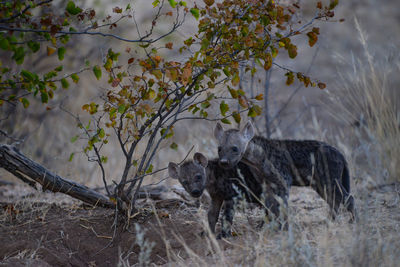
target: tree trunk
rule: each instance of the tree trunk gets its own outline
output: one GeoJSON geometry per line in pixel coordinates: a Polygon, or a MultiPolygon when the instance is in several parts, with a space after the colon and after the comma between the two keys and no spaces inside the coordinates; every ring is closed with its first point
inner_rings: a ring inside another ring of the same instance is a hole
{"type": "Polygon", "coordinates": [[[95,206],[99,206],[109,208],[114,208],[116,205],[105,196],[85,186],[61,177],[53,173],[41,165],[33,161],[25,156],[14,147],[9,145],[0,144],[0,166],[24,182],[36,188],[36,183],[39,183],[42,187],[44,191],[49,190],[53,192],[60,192],[71,196],[84,202],[95,206]]]}

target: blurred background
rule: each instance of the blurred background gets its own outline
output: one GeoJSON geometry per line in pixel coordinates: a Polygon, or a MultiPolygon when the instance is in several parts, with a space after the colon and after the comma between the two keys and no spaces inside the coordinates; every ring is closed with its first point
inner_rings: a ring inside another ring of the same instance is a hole
{"type": "MultiPolygon", "coordinates": [[[[400,2],[396,0],[346,0],[339,3],[333,20],[329,22],[316,22],[315,26],[320,27],[319,41],[311,49],[305,37],[292,38],[298,48],[298,57],[293,61],[279,54],[276,63],[295,71],[302,72],[325,83],[328,87],[323,90],[304,86],[297,82],[290,86],[285,85],[285,72],[274,66],[268,74],[262,69],[253,77],[242,76],[241,87],[251,95],[265,94],[266,85],[269,93],[261,103],[264,109],[263,114],[254,120],[259,135],[285,139],[315,139],[328,142],[344,152],[351,166],[354,182],[374,185],[399,179],[398,165],[400,157],[399,147],[400,103],[400,56],[398,52],[400,44],[400,2]]],[[[80,140],[72,143],[71,138],[79,133],[76,120],[60,109],[60,105],[85,120],[91,119],[82,110],[82,104],[98,100],[108,85],[104,79],[99,83],[90,70],[81,74],[79,83],[70,85],[68,90],[58,92],[49,106],[52,110],[46,110],[42,104],[32,102],[28,111],[19,106],[15,107],[5,106],[0,107],[1,118],[0,127],[15,138],[24,139],[19,149],[26,155],[62,176],[92,187],[101,186],[101,171],[95,163],[89,163],[85,155],[81,153],[84,142],[80,140]],[[76,151],[75,157],[69,162],[70,155],[76,151]]],[[[154,162],[154,170],[166,167],[169,161],[179,162],[184,159],[193,145],[189,158],[198,150],[211,158],[216,157],[216,144],[212,134],[215,122],[194,120],[180,122],[174,127],[175,136],[163,142],[154,162]],[[169,147],[173,141],[179,145],[176,151],[169,147]]],[[[89,60],[94,64],[100,64],[110,47],[115,51],[123,51],[128,47],[135,49],[135,45],[115,41],[109,38],[91,38],[78,36],[68,43],[66,60],[63,61],[67,73],[83,68],[85,60],[89,60]]],[[[150,1],[81,1],[81,6],[94,8],[100,17],[111,13],[111,9],[116,6],[125,6],[130,2],[137,21],[144,29],[151,24],[154,12],[150,1]]],[[[112,139],[104,151],[109,159],[105,166],[109,182],[119,180],[125,163],[125,159],[118,145],[112,139]]],[[[56,57],[45,57],[46,50],[25,59],[24,65],[39,73],[48,71],[58,65],[56,57]]],[[[305,23],[313,17],[317,1],[297,1],[301,7],[300,19],[305,23]]],[[[172,36],[170,40],[185,39],[196,29],[196,21],[189,16],[186,25],[172,36]]],[[[137,36],[132,20],[127,20],[118,25],[117,34],[131,38],[137,36]]],[[[167,176],[166,171],[145,179],[145,184],[154,183],[167,176]]],[[[1,180],[17,181],[8,174],[0,169],[1,180]]],[[[161,32],[168,28],[168,21],[163,24],[156,29],[161,32]]],[[[0,143],[11,143],[1,136],[0,143]]],[[[66,1],[55,1],[55,4],[64,5],[66,1]]],[[[141,151],[137,151],[135,157],[140,158],[141,151]]],[[[240,127],[234,123],[226,127],[240,127]]],[[[209,113],[212,118],[218,110],[209,113]]],[[[170,178],[166,183],[173,183],[170,178]]]]}

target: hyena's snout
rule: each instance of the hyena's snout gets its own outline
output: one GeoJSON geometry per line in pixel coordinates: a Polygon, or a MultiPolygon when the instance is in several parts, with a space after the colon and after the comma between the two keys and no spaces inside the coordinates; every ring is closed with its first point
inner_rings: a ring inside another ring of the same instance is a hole
{"type": "Polygon", "coordinates": [[[227,158],[223,157],[219,159],[219,165],[223,168],[231,168],[232,166],[232,162],[227,158]]]}
{"type": "Polygon", "coordinates": [[[198,189],[195,189],[191,191],[191,195],[194,197],[200,197],[200,196],[202,193],[202,191],[198,189]]]}

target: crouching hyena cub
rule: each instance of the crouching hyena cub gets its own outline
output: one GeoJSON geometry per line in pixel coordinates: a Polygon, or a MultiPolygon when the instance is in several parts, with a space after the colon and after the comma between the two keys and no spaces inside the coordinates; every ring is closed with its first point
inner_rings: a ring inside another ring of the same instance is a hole
{"type": "MultiPolygon", "coordinates": [[[[351,222],[355,219],[356,215],[353,198],[350,194],[350,179],[349,172],[345,158],[336,148],[322,142],[310,140],[299,141],[293,140],[276,140],[268,139],[254,135],[254,127],[249,121],[242,130],[233,129],[225,131],[219,123],[215,127],[214,134],[219,144],[218,150],[219,156],[219,164],[228,169],[232,168],[241,161],[257,169],[261,175],[256,175],[255,179],[259,181],[267,180],[272,189],[290,187],[290,185],[298,185],[311,186],[321,197],[327,201],[331,209],[331,215],[334,220],[341,203],[351,212],[352,216],[351,222]]],[[[288,194],[288,191],[284,191],[280,194],[288,194]]],[[[285,206],[287,202],[285,198],[285,206]]]]}
{"type": "MultiPolygon", "coordinates": [[[[208,160],[202,153],[195,153],[193,161],[186,161],[180,167],[176,163],[170,162],[168,168],[169,176],[178,180],[189,194],[194,197],[200,197],[206,188],[211,198],[211,205],[208,212],[208,221],[211,232],[215,234],[215,226],[217,222],[222,204],[224,204],[224,216],[221,222],[222,227],[221,234],[217,237],[226,237],[231,235],[231,225],[233,220],[235,199],[243,197],[250,203],[256,203],[260,204],[260,199],[263,199],[263,189],[260,185],[254,178],[249,166],[241,162],[232,168],[223,169],[219,165],[217,159],[213,160],[208,160]]],[[[270,202],[276,202],[275,198],[270,193],[266,198],[270,202]]],[[[278,211],[271,211],[276,213],[278,211]]]]}

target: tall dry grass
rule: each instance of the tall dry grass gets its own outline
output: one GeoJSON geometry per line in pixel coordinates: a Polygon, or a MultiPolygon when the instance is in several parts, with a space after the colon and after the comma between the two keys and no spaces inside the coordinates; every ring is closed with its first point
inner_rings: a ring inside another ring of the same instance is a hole
{"type": "Polygon", "coordinates": [[[400,70],[400,58],[391,56],[390,53],[393,48],[389,48],[386,54],[373,53],[366,35],[356,18],[355,24],[363,51],[365,56],[355,59],[353,55],[350,60],[340,57],[344,64],[350,67],[351,71],[345,72],[339,70],[340,80],[338,84],[341,90],[340,94],[332,95],[334,114],[340,120],[344,121],[353,128],[359,150],[358,156],[362,158],[365,167],[374,170],[373,179],[377,184],[395,182],[400,182],[400,140],[400,87],[398,83],[400,70]]]}

